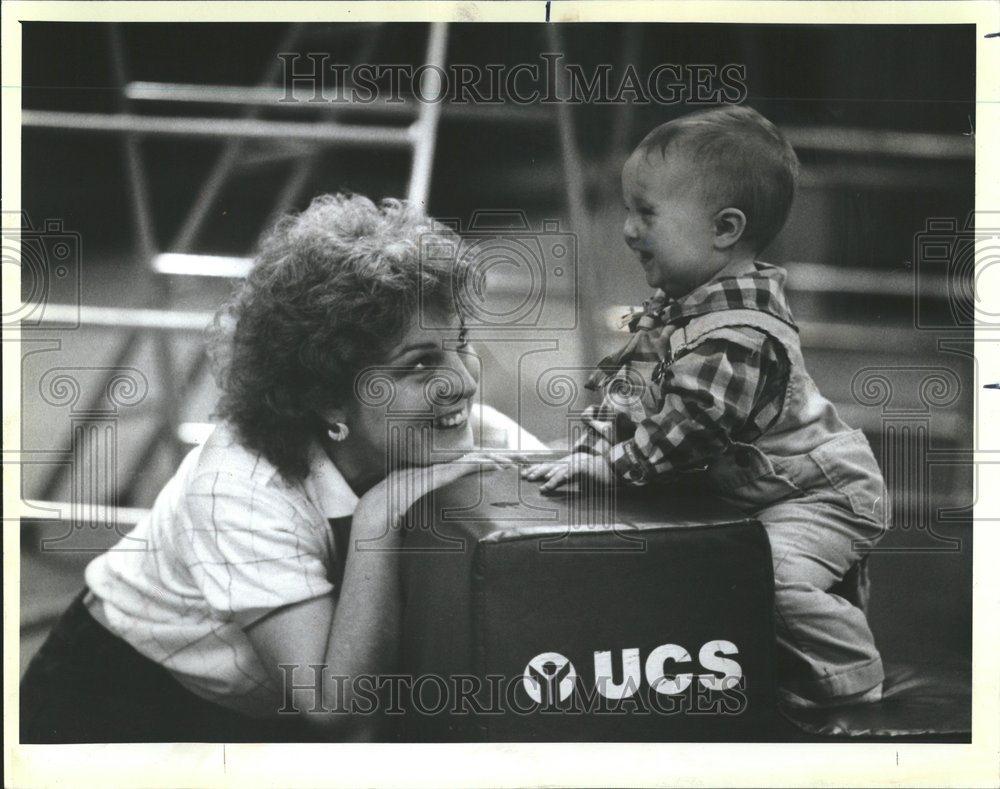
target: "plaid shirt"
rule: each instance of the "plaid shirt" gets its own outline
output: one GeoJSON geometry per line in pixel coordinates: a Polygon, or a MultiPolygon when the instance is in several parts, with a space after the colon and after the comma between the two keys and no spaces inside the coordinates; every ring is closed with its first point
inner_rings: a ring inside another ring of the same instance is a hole
{"type": "Polygon", "coordinates": [[[643,485],[655,479],[667,478],[680,471],[702,467],[725,452],[732,440],[748,443],[760,436],[780,413],[789,374],[788,360],[780,343],[752,327],[738,330],[743,342],[709,335],[671,360],[668,335],[694,317],[724,310],[749,309],[764,311],[794,326],[783,290],[785,271],[759,262],[754,273],[710,281],[677,301],[669,302],[660,291],[630,321],[631,340],[623,349],[605,359],[588,386],[604,388],[603,404],[586,410],[587,430],[575,449],[605,457],[618,477],[631,485],[643,485]],[[646,396],[640,399],[633,394],[644,389],[646,396]],[[642,367],[652,374],[641,375],[642,367]]]}

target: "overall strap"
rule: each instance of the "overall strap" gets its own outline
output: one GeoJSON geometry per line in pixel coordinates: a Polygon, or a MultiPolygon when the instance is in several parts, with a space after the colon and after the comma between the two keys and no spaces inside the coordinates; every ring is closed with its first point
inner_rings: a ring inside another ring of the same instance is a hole
{"type": "MultiPolygon", "coordinates": [[[[714,332],[717,337],[725,338],[728,333],[731,340],[738,343],[746,340],[737,334],[740,328],[753,328],[778,342],[788,368],[788,375],[797,363],[801,364],[801,354],[797,328],[770,314],[757,310],[746,309],[717,311],[696,317],[670,335],[670,355],[674,358],[701,342],[706,335],[714,332]]],[[[758,403],[748,416],[747,423],[757,424],[757,433],[754,441],[778,423],[787,405],[783,396],[776,405],[768,400],[758,403]],[[757,422],[769,408],[774,411],[762,426],[757,422]]],[[[787,392],[788,378],[784,384],[787,392]]]]}
{"type": "Polygon", "coordinates": [[[751,309],[739,310],[721,310],[692,318],[689,322],[672,333],[669,338],[671,354],[673,358],[699,343],[707,334],[723,329],[754,328],[775,339],[788,351],[799,346],[798,329],[769,313],[751,309]]]}

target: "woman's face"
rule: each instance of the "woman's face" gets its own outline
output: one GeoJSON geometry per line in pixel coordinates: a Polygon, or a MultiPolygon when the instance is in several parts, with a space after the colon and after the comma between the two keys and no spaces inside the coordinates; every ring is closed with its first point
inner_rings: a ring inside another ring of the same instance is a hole
{"type": "Polygon", "coordinates": [[[353,400],[346,410],[346,420],[351,432],[345,444],[352,443],[354,451],[363,453],[365,463],[377,464],[386,472],[400,467],[445,462],[461,456],[473,447],[473,434],[469,417],[479,378],[478,359],[473,355],[460,321],[456,318],[452,321],[430,321],[436,328],[423,327],[416,318],[398,344],[380,361],[361,371],[355,379],[353,400]]]}

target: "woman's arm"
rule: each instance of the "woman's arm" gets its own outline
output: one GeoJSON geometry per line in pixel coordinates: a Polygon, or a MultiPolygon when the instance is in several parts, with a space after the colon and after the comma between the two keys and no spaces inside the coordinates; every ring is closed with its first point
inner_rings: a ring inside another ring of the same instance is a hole
{"type": "Polygon", "coordinates": [[[496,462],[478,454],[447,465],[397,472],[371,489],[360,501],[354,514],[343,581],[336,601],[331,594],[280,609],[248,626],[246,634],[284,694],[290,686],[305,686],[282,699],[281,708],[295,708],[310,723],[323,729],[331,739],[366,740],[376,736],[379,718],[375,711],[364,714],[372,705],[373,691],[359,695],[358,678],[371,676],[373,683],[396,668],[401,601],[398,562],[402,531],[397,525],[407,506],[432,490],[482,468],[496,468],[496,462]],[[389,504],[406,492],[398,512],[389,504]],[[315,672],[322,672],[322,684],[315,672]],[[319,698],[313,686],[321,688],[319,698]]]}
{"type": "Polygon", "coordinates": [[[282,688],[281,709],[296,709],[308,722],[325,730],[331,738],[349,740],[369,739],[376,733],[375,717],[350,714],[356,699],[350,683],[362,674],[375,677],[391,672],[394,664],[396,633],[399,622],[398,554],[391,549],[398,547],[400,530],[393,529],[379,539],[379,547],[387,550],[357,550],[359,540],[374,539],[380,526],[384,529],[385,521],[363,506],[364,498],[353,518],[351,539],[338,603],[331,594],[280,609],[250,626],[246,632],[253,646],[282,688]],[[318,684],[320,692],[304,687],[318,684]]]}

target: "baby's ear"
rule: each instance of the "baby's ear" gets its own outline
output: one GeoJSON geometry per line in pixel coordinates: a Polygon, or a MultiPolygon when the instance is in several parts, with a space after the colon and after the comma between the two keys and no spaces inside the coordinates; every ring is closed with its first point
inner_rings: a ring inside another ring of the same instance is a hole
{"type": "Polygon", "coordinates": [[[727,249],[738,243],[746,229],[747,219],[745,215],[740,209],[729,207],[721,210],[715,215],[714,220],[715,235],[714,244],[717,249],[727,249]]]}

